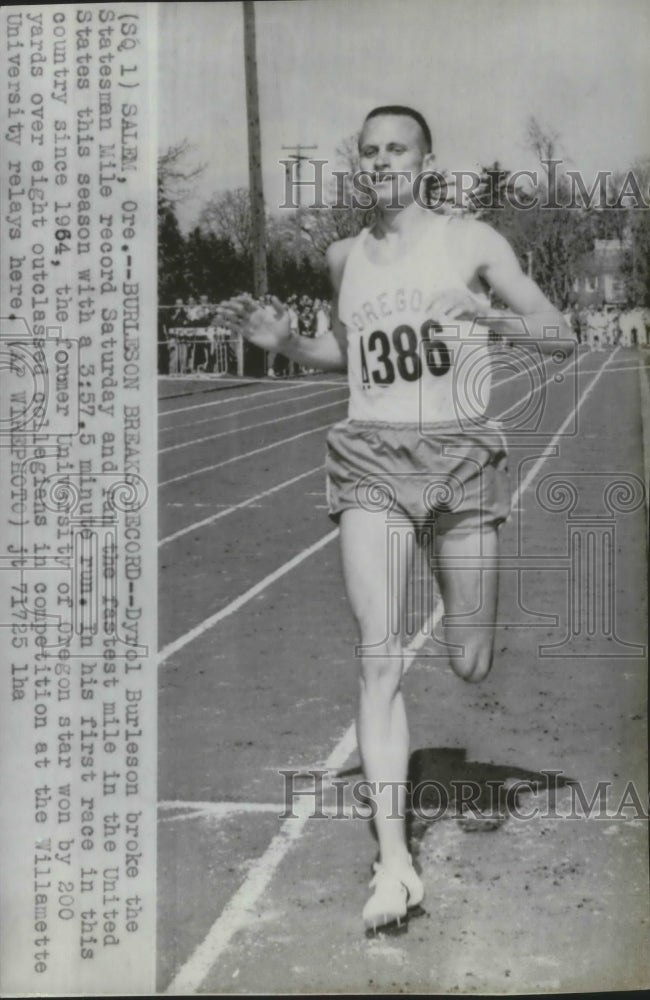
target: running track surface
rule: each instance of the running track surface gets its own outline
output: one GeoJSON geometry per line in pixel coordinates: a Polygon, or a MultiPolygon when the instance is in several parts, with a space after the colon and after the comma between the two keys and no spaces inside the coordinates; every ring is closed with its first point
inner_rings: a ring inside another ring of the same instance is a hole
{"type": "MultiPolygon", "coordinates": [[[[642,409],[648,394],[646,360],[641,352],[620,349],[548,361],[542,373],[511,359],[497,367],[489,413],[503,415],[509,441],[514,512],[501,533],[503,554],[495,666],[483,685],[467,686],[454,677],[421,615],[404,686],[411,726],[413,772],[420,778],[533,779],[553,769],[582,784],[590,799],[598,781],[612,782],[606,810],[598,819],[554,819],[545,787],[521,800],[539,816],[478,833],[451,814],[438,822],[415,824],[413,845],[427,890],[426,912],[410,921],[406,933],[366,938],[360,924],[374,848],[366,820],[312,819],[313,797],[296,798],[293,819],[282,820],[285,770],[327,769],[360,776],[352,723],[356,696],[355,632],[342,587],[336,531],[326,515],[324,469],[326,428],[346,415],[347,393],[343,377],[321,376],[292,380],[195,382],[160,380],[160,664],[159,990],[174,993],[499,992],[631,988],[648,985],[648,892],[646,823],[613,818],[628,783],[646,789],[645,506],[622,495],[614,518],[603,499],[605,486],[626,476],[628,484],[644,482],[642,409]],[[613,528],[614,629],[602,634],[602,611],[583,604],[579,626],[570,637],[570,518],[594,526],[592,540],[613,528]],[[571,509],[552,488],[551,475],[579,484],[579,504],[571,509]]],[[[559,787],[554,799],[560,812],[569,808],[569,787],[559,787]]],[[[295,788],[309,791],[314,782],[299,776],[295,788]]]]}

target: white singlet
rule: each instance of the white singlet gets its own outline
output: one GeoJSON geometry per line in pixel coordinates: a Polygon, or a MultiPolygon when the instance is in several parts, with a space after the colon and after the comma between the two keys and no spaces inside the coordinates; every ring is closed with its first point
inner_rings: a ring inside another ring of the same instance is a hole
{"type": "Polygon", "coordinates": [[[367,228],[355,239],[345,265],[339,299],[339,315],[347,330],[349,391],[349,420],[415,424],[470,423],[483,418],[490,397],[491,369],[487,328],[468,322],[438,320],[431,310],[432,299],[441,291],[468,289],[451,262],[445,244],[449,216],[432,215],[419,240],[401,259],[385,264],[370,261],[366,248],[367,228]]]}

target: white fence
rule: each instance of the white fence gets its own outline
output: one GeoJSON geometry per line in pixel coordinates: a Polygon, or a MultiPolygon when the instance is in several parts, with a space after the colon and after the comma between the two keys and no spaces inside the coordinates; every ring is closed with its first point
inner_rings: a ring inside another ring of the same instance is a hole
{"type": "Polygon", "coordinates": [[[191,374],[244,375],[244,347],[242,337],[216,325],[215,317],[218,307],[213,304],[202,303],[198,305],[162,305],[158,307],[158,374],[179,375],[191,374]]]}
{"type": "Polygon", "coordinates": [[[230,374],[243,375],[243,339],[239,335],[207,327],[172,327],[167,329],[165,340],[158,340],[159,352],[159,359],[163,360],[166,352],[166,364],[159,363],[159,368],[166,368],[165,374],[176,375],[193,373],[230,374]]]}

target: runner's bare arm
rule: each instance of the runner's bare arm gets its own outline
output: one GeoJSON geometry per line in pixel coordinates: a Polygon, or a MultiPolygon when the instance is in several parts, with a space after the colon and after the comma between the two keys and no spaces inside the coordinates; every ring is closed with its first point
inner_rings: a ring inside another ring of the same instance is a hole
{"type": "Polygon", "coordinates": [[[341,247],[351,241],[343,240],[329,248],[327,258],[332,283],[335,294],[332,306],[331,329],[317,338],[307,338],[291,332],[288,311],[276,298],[270,305],[262,305],[248,295],[242,295],[221,304],[218,311],[219,318],[228,326],[262,349],[280,353],[302,365],[327,371],[343,372],[347,370],[347,359],[345,329],[338,319],[336,298],[344,264],[347,253],[343,253],[341,247]]]}
{"type": "Polygon", "coordinates": [[[344,267],[353,239],[344,239],[332,244],[325,253],[333,292],[331,312],[330,330],[315,338],[308,338],[293,334],[280,349],[283,354],[303,365],[327,371],[347,372],[347,337],[345,328],[338,318],[338,296],[344,267]]]}
{"type": "Polygon", "coordinates": [[[346,371],[346,363],[337,339],[331,331],[312,339],[291,332],[288,311],[276,298],[270,305],[261,304],[247,296],[240,296],[220,305],[218,312],[220,320],[230,329],[240,334],[252,343],[265,350],[280,353],[302,365],[327,371],[346,371]]]}
{"type": "Polygon", "coordinates": [[[338,318],[338,295],[346,259],[353,240],[345,239],[334,243],[328,248],[326,256],[332,289],[331,325],[328,331],[316,338],[308,338],[293,334],[278,349],[288,357],[307,367],[319,368],[326,371],[345,372],[347,368],[347,337],[345,328],[338,318]]]}
{"type": "Polygon", "coordinates": [[[557,339],[563,340],[562,347],[566,351],[567,341],[575,345],[575,335],[560,312],[552,304],[534,281],[523,272],[512,248],[506,239],[485,223],[470,220],[456,230],[461,241],[460,252],[465,260],[471,260],[475,278],[481,278],[509,306],[509,310],[499,310],[490,306],[486,296],[453,292],[441,293],[434,305],[450,318],[475,320],[519,344],[533,343],[545,353],[553,353],[558,347],[557,339]]]}

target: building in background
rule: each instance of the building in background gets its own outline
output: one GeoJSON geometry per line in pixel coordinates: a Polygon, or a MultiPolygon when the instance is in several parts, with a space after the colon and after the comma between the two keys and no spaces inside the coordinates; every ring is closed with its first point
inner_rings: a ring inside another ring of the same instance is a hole
{"type": "Polygon", "coordinates": [[[623,308],[626,303],[625,283],[622,274],[622,265],[625,252],[630,246],[630,240],[628,236],[621,239],[596,239],[593,251],[585,255],[581,263],[580,276],[575,279],[573,285],[576,300],[581,307],[600,308],[607,305],[623,308]]]}

